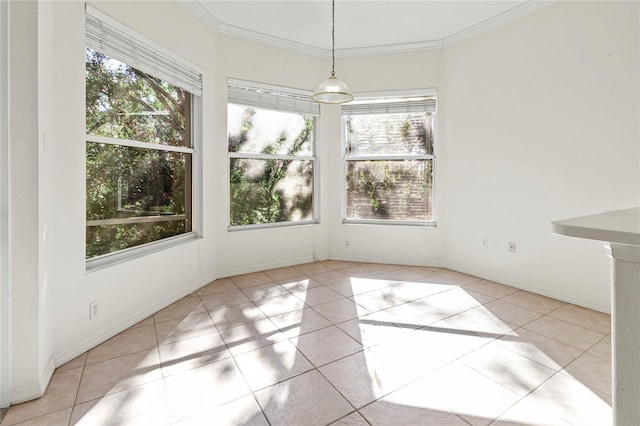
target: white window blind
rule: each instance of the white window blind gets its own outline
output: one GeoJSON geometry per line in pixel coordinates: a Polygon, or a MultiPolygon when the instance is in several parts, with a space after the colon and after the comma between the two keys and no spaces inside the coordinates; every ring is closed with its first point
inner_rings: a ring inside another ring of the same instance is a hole
{"type": "Polygon", "coordinates": [[[248,105],[260,108],[319,116],[320,112],[319,104],[312,100],[311,96],[311,92],[279,86],[261,84],[250,82],[245,82],[238,80],[228,79],[228,102],[236,104],[248,105]]]}
{"type": "Polygon", "coordinates": [[[371,99],[356,97],[356,100],[342,105],[342,115],[360,115],[418,113],[425,112],[436,112],[437,108],[436,96],[432,95],[420,96],[422,95],[413,95],[413,96],[371,99]]]}
{"type": "Polygon", "coordinates": [[[102,12],[87,4],[86,9],[86,46],[113,58],[141,71],[168,82],[197,96],[202,96],[202,71],[195,65],[117,21],[102,12]]]}

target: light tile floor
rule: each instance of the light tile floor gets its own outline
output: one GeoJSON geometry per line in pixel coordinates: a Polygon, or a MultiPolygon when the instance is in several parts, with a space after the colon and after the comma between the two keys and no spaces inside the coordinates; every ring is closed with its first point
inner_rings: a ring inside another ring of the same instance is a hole
{"type": "Polygon", "coordinates": [[[133,424],[156,425],[326,425],[563,425],[612,424],[610,316],[446,269],[325,261],[217,280],[57,369],[43,398],[11,407],[1,425],[116,425],[133,424]]]}

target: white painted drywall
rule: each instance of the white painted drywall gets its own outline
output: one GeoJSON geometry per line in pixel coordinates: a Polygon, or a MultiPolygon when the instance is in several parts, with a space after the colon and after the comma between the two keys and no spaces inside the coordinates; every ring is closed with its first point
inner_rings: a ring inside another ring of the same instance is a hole
{"type": "MultiPolygon", "coordinates": [[[[26,285],[12,295],[12,332],[21,336],[12,346],[13,386],[38,386],[52,354],[57,366],[215,277],[309,261],[316,257],[447,266],[605,311],[609,309],[609,265],[600,244],[557,237],[549,233],[549,220],[639,205],[638,92],[638,3],[560,2],[480,36],[442,50],[337,60],[336,71],[357,92],[437,87],[439,92],[436,192],[438,228],[342,225],[342,157],[339,107],[323,105],[317,131],[321,194],[321,224],[228,233],[228,166],[226,134],[226,81],[227,77],[308,89],[327,76],[331,62],[215,33],[176,2],[95,2],[99,9],[200,66],[204,71],[203,118],[203,238],[105,269],[86,273],[84,255],[85,208],[84,75],[84,3],[71,1],[46,4],[39,39],[56,53],[40,55],[38,67],[30,63],[27,70],[39,70],[41,81],[56,84],[42,91],[38,106],[34,104],[35,88],[26,89],[27,96],[9,107],[22,114],[24,133],[11,135],[13,144],[28,138],[23,157],[12,158],[12,201],[12,232],[22,238],[12,248],[12,267],[26,285]],[[37,112],[44,117],[38,122],[47,135],[47,152],[36,175],[38,131],[29,128],[29,117],[37,112]],[[101,316],[89,321],[88,306],[92,300],[100,300],[101,316]],[[518,243],[515,256],[505,249],[509,239],[518,243]],[[479,239],[488,235],[489,247],[483,250],[479,239]],[[36,194],[39,183],[52,192],[36,194]],[[38,199],[47,203],[36,216],[38,199]],[[40,320],[50,321],[39,335],[40,320]]],[[[36,40],[26,37],[30,49],[22,60],[33,59],[36,40]]]]}
{"type": "MultiPolygon", "coordinates": [[[[87,272],[85,266],[85,183],[84,2],[11,2],[13,32],[10,88],[21,96],[11,96],[10,110],[12,119],[11,148],[11,305],[11,401],[15,403],[41,395],[55,365],[63,363],[215,278],[216,263],[214,230],[216,193],[204,191],[202,197],[203,210],[207,212],[199,231],[203,238],[105,269],[87,272]],[[100,317],[89,320],[89,303],[95,300],[100,302],[100,317]]],[[[211,182],[217,179],[211,146],[215,105],[213,92],[215,50],[214,33],[177,2],[105,2],[94,4],[100,9],[201,67],[205,92],[202,98],[203,122],[203,181],[211,182]]]]}
{"type": "Polygon", "coordinates": [[[9,239],[11,322],[10,327],[11,392],[13,402],[29,399],[35,393],[41,393],[49,379],[43,376],[50,352],[46,354],[46,336],[40,332],[40,322],[45,309],[40,296],[40,276],[39,235],[39,186],[38,119],[39,115],[38,98],[38,9],[36,1],[9,4],[9,128],[10,154],[9,188],[11,201],[9,207],[9,239]]]}
{"type": "MultiPolygon", "coordinates": [[[[50,146],[53,158],[52,180],[58,197],[64,197],[64,212],[60,211],[51,221],[49,228],[54,232],[49,266],[52,278],[50,288],[54,302],[55,353],[57,364],[65,361],[153,312],[215,278],[215,247],[211,224],[216,216],[210,215],[203,217],[203,238],[107,268],[86,272],[84,254],[85,171],[84,166],[85,147],[84,136],[84,4],[76,2],[54,2],[55,37],[52,42],[55,50],[62,52],[52,58],[51,69],[55,69],[59,76],[54,92],[55,103],[49,112],[56,126],[50,146]],[[100,316],[90,321],[88,312],[89,302],[99,300],[100,316]]],[[[204,69],[203,117],[211,117],[213,113],[214,35],[208,28],[179,4],[174,2],[94,2],[95,7],[204,69]]],[[[213,121],[205,119],[203,126],[203,146],[204,180],[213,180],[211,170],[213,121]]],[[[215,202],[213,195],[205,191],[203,195],[204,211],[212,212],[215,202]]]]}
{"type": "Polygon", "coordinates": [[[38,71],[37,75],[38,97],[38,111],[37,122],[38,142],[36,147],[38,151],[38,163],[37,167],[38,185],[37,189],[38,199],[38,246],[39,316],[38,320],[39,340],[39,359],[41,392],[44,392],[54,370],[54,330],[53,325],[54,307],[51,289],[50,258],[52,251],[52,243],[56,230],[51,229],[50,221],[55,211],[60,199],[50,177],[53,171],[52,166],[52,156],[48,148],[49,140],[54,129],[53,116],[47,112],[56,106],[56,94],[53,89],[56,85],[59,70],[49,68],[44,65],[51,63],[56,51],[53,44],[54,37],[54,15],[53,2],[37,2],[38,28],[38,71]]]}
{"type": "Polygon", "coordinates": [[[9,220],[8,216],[9,190],[9,105],[8,97],[9,79],[8,74],[9,58],[9,36],[8,2],[0,2],[0,408],[6,408],[10,403],[10,330],[9,285],[10,281],[9,260],[9,220]]]}
{"type": "Polygon", "coordinates": [[[631,207],[640,205],[639,74],[638,2],[557,2],[539,11],[444,50],[445,83],[440,100],[445,113],[441,138],[443,176],[441,190],[447,263],[453,268],[603,311],[610,310],[609,263],[601,243],[559,237],[550,233],[549,222],[553,220],[631,207]],[[517,242],[517,254],[508,253],[507,241],[517,242]],[[489,249],[481,248],[480,236],[489,236],[489,249]]]}
{"type": "MultiPolygon", "coordinates": [[[[329,185],[331,189],[327,201],[330,207],[329,218],[329,257],[333,259],[419,265],[444,266],[442,227],[432,228],[408,226],[382,226],[342,223],[343,188],[344,174],[340,113],[338,108],[331,118],[331,150],[329,160],[330,178],[329,185]]],[[[443,50],[432,50],[423,52],[401,53],[389,55],[338,59],[336,65],[337,75],[349,84],[354,93],[361,93],[432,88],[439,88],[443,85],[442,62],[443,50]]],[[[438,139],[436,147],[435,179],[436,197],[435,207],[436,219],[440,221],[441,205],[438,192],[442,184],[440,162],[440,151],[443,141],[438,139]]],[[[442,119],[438,113],[436,128],[436,133],[441,128],[442,119]]]]}
{"type": "Polygon", "coordinates": [[[319,224],[255,230],[229,231],[229,186],[228,182],[229,168],[226,122],[226,109],[227,105],[226,88],[228,78],[265,83],[299,89],[310,90],[330,71],[326,61],[286,50],[229,36],[217,35],[216,85],[216,135],[214,144],[216,177],[209,190],[214,190],[219,201],[215,206],[218,265],[218,277],[314,261],[314,258],[326,259],[328,255],[327,242],[327,228],[328,207],[324,202],[331,185],[326,185],[332,171],[325,168],[326,158],[333,142],[328,136],[327,121],[324,111],[317,121],[316,130],[316,149],[320,168],[319,183],[321,192],[320,203],[321,208],[319,224]]]}
{"type": "MultiPolygon", "coordinates": [[[[11,278],[11,401],[15,403],[41,395],[56,364],[61,364],[130,325],[215,278],[214,195],[205,193],[202,198],[205,211],[213,212],[202,220],[201,239],[106,269],[86,273],[84,256],[85,205],[84,164],[85,151],[84,46],[84,4],[80,2],[12,2],[10,6],[11,40],[9,55],[11,96],[9,100],[11,133],[10,256],[11,278]],[[89,321],[88,306],[92,300],[100,300],[101,316],[89,321]]],[[[214,33],[176,2],[134,3],[108,2],[96,4],[108,13],[197,64],[205,71],[204,86],[214,87],[214,33]],[[166,32],[172,26],[190,31],[166,32]],[[153,20],[147,19],[150,13],[157,13],[153,20]]],[[[202,99],[204,115],[213,115],[214,97],[211,89],[202,99]]],[[[203,139],[211,141],[213,125],[210,119],[203,125],[203,139]]],[[[214,150],[202,148],[203,162],[211,164],[214,150]]],[[[203,169],[204,180],[215,180],[210,166],[203,169]]]]}

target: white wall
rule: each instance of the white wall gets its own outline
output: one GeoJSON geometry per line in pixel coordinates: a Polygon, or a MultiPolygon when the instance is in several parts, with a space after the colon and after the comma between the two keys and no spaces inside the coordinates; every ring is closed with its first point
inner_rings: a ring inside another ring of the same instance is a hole
{"type": "MultiPolygon", "coordinates": [[[[52,143],[54,160],[53,180],[57,195],[64,198],[65,211],[53,218],[50,228],[55,231],[52,253],[49,266],[52,270],[56,364],[65,361],[109,336],[215,278],[215,247],[212,229],[215,216],[209,214],[203,218],[203,238],[107,268],[86,272],[84,256],[84,212],[85,208],[84,159],[85,154],[84,131],[84,5],[78,2],[55,2],[55,49],[63,53],[54,57],[52,66],[59,74],[55,90],[56,103],[50,113],[59,127],[55,129],[52,143]],[[101,313],[98,318],[89,321],[88,306],[92,300],[99,300],[101,313]]],[[[215,107],[213,91],[215,50],[213,33],[177,2],[94,2],[94,6],[121,22],[199,66],[204,70],[203,117],[213,116],[215,107]]],[[[217,178],[211,173],[213,122],[204,119],[202,152],[205,184],[217,178]]],[[[205,191],[203,198],[204,212],[211,212],[215,203],[213,196],[205,191]]]]}
{"type": "Polygon", "coordinates": [[[40,295],[39,210],[38,190],[39,182],[38,130],[36,124],[39,116],[38,97],[38,11],[36,2],[10,3],[9,54],[9,129],[10,151],[9,190],[10,194],[9,215],[9,259],[11,317],[10,346],[12,401],[28,399],[33,393],[40,393],[48,380],[45,370],[50,353],[45,346],[39,328],[44,309],[40,295]]]}
{"type": "Polygon", "coordinates": [[[39,333],[39,363],[41,370],[41,393],[45,390],[43,384],[48,382],[55,367],[52,355],[54,346],[53,318],[55,313],[52,301],[50,259],[52,252],[54,237],[57,230],[51,228],[51,219],[56,209],[57,191],[51,178],[53,171],[53,159],[48,146],[55,127],[52,114],[48,114],[49,109],[55,108],[55,94],[52,88],[56,87],[56,82],[59,77],[57,69],[43,68],[43,65],[51,63],[55,52],[52,35],[55,23],[53,19],[54,13],[52,2],[37,2],[38,22],[38,71],[37,76],[38,98],[37,143],[36,147],[38,154],[38,236],[39,240],[38,253],[39,300],[38,305],[40,310],[38,327],[39,333]]]}
{"type": "MultiPolygon", "coordinates": [[[[202,199],[207,216],[203,218],[202,238],[150,255],[104,269],[87,272],[85,266],[85,179],[84,6],[83,2],[11,2],[14,43],[11,48],[21,52],[11,57],[13,93],[21,93],[10,98],[12,118],[11,148],[12,184],[11,202],[12,338],[11,382],[13,403],[38,396],[47,384],[54,365],[59,365],[215,278],[215,194],[204,193],[202,199]],[[100,300],[101,314],[97,319],[89,320],[88,307],[92,300],[100,300]]],[[[204,71],[203,116],[213,116],[215,109],[213,90],[215,47],[214,33],[178,3],[162,2],[107,2],[94,4],[101,10],[200,66],[204,71]],[[167,31],[169,27],[182,31],[167,31]]],[[[211,182],[217,180],[212,163],[213,121],[206,119],[203,128],[203,180],[211,182]]]]}
{"type": "MultiPolygon", "coordinates": [[[[432,228],[408,226],[382,226],[342,223],[343,186],[344,178],[340,115],[339,109],[331,119],[331,149],[328,167],[330,171],[329,187],[332,189],[327,200],[330,209],[329,216],[329,257],[333,259],[418,265],[443,266],[445,260],[442,227],[432,228]],[[349,241],[348,247],[344,241],[349,241]]],[[[402,53],[387,55],[337,59],[336,68],[337,75],[347,83],[354,93],[433,88],[441,89],[443,82],[441,49],[420,52],[402,53]]],[[[435,167],[435,187],[437,192],[442,184],[440,161],[440,148],[444,143],[438,138],[435,149],[436,160],[435,167]]],[[[436,192],[435,212],[437,220],[440,219],[442,204],[436,192]]],[[[442,123],[439,113],[435,130],[439,131],[442,123]]]]}
{"type": "Polygon", "coordinates": [[[8,75],[9,63],[9,11],[8,2],[0,2],[0,407],[5,409],[10,403],[10,386],[6,386],[10,379],[9,371],[10,367],[10,327],[9,290],[10,286],[9,261],[9,222],[8,218],[9,188],[9,103],[8,95],[9,81],[8,75]]]}
{"type": "Polygon", "coordinates": [[[229,185],[228,181],[229,167],[226,122],[226,109],[227,101],[226,90],[228,78],[264,83],[299,89],[310,90],[324,78],[329,69],[325,60],[233,37],[217,35],[216,101],[215,162],[216,180],[212,188],[218,201],[215,207],[218,269],[216,274],[220,277],[308,262],[318,259],[326,259],[328,255],[327,242],[327,223],[328,207],[325,202],[328,190],[327,180],[331,172],[324,168],[330,147],[325,110],[317,121],[316,130],[316,144],[318,163],[322,168],[319,183],[321,192],[320,203],[321,208],[319,224],[255,230],[228,231],[229,217],[229,185]]]}
{"type": "MultiPolygon", "coordinates": [[[[443,50],[356,58],[338,58],[336,72],[358,92],[436,87],[439,93],[436,193],[438,228],[342,225],[342,156],[339,106],[323,106],[317,129],[321,195],[321,224],[315,225],[234,232],[228,232],[228,167],[226,125],[226,79],[230,77],[309,90],[328,75],[330,61],[214,33],[177,2],[97,2],[93,5],[204,69],[203,120],[203,238],[108,268],[86,272],[84,256],[85,208],[84,3],[59,1],[40,5],[40,31],[23,60],[40,60],[24,78],[38,78],[41,89],[10,105],[28,132],[11,134],[13,145],[27,139],[25,157],[12,157],[12,168],[29,179],[16,181],[11,200],[14,235],[25,236],[12,247],[13,283],[30,283],[25,287],[17,286],[12,297],[12,386],[37,390],[43,383],[52,356],[57,366],[216,277],[327,258],[446,266],[605,311],[609,309],[609,265],[601,244],[550,235],[549,220],[640,205],[638,129],[638,3],[556,3],[510,24],[443,50]],[[88,306],[92,300],[100,300],[101,316],[89,321],[88,306]],[[507,240],[518,242],[516,255],[506,251],[507,240]],[[38,132],[29,127],[34,113],[40,116],[38,132]],[[490,247],[482,250],[479,239],[488,235],[490,247]],[[38,157],[38,139],[48,141],[38,157]],[[37,53],[36,44],[51,50],[37,53]]],[[[10,84],[25,84],[16,77],[10,84]]]]}
{"type": "MultiPolygon", "coordinates": [[[[321,207],[320,224],[313,225],[228,232],[229,215],[227,202],[219,202],[215,215],[220,218],[217,227],[219,277],[330,258],[348,260],[426,265],[443,264],[441,231],[436,228],[393,226],[342,225],[342,172],[343,174],[340,107],[335,105],[323,105],[317,124],[317,146],[320,169],[321,207]],[[343,242],[347,239],[351,242],[348,249],[343,242]]],[[[233,78],[310,90],[322,80],[327,79],[331,62],[230,36],[217,36],[217,52],[220,58],[233,58],[233,60],[219,60],[217,68],[217,93],[226,93],[226,79],[233,78]]],[[[414,89],[438,87],[442,82],[442,51],[423,52],[356,58],[338,58],[336,65],[337,75],[348,83],[354,92],[414,89]]],[[[226,137],[226,96],[218,96],[217,169],[221,171],[216,187],[220,200],[228,200],[228,163],[226,137]]]]}
{"type": "Polygon", "coordinates": [[[562,237],[549,233],[549,221],[640,205],[640,191],[638,31],[638,2],[557,2],[538,12],[446,49],[444,53],[444,84],[441,100],[444,124],[440,139],[444,160],[441,193],[444,209],[441,222],[445,233],[448,264],[453,268],[607,312],[610,306],[610,266],[602,243],[562,237]],[[517,242],[517,254],[507,252],[507,241],[517,242]],[[489,248],[483,249],[480,243],[481,236],[489,236],[489,248]]]}

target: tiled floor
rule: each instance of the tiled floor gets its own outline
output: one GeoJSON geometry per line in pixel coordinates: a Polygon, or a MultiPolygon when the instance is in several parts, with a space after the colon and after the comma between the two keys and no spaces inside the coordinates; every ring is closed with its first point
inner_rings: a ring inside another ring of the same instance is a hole
{"type": "Polygon", "coordinates": [[[215,281],[57,369],[43,398],[11,407],[1,425],[114,425],[135,424],[224,425],[228,424],[273,425],[419,425],[513,424],[520,425],[612,424],[611,397],[610,316],[445,269],[327,261],[244,275],[215,281]]]}

